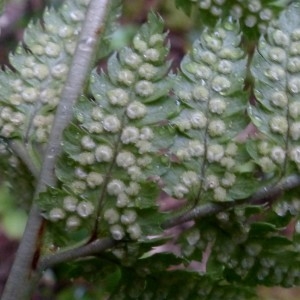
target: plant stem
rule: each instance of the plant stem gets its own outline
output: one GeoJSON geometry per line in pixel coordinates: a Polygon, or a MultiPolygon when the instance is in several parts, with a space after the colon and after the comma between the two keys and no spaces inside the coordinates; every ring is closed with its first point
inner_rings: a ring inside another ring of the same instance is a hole
{"type": "Polygon", "coordinates": [[[167,229],[186,222],[196,219],[209,216],[236,206],[245,204],[258,205],[263,205],[268,204],[272,202],[283,192],[300,186],[300,176],[296,175],[292,175],[282,180],[277,184],[262,188],[250,197],[245,199],[224,203],[210,203],[198,206],[188,211],[165,222],[161,225],[163,229],[167,229]]]}
{"type": "MultiPolygon", "coordinates": [[[[45,190],[49,186],[55,186],[56,182],[54,171],[55,164],[58,156],[61,151],[61,143],[63,131],[69,123],[72,117],[72,109],[75,103],[81,94],[90,69],[98,39],[98,35],[101,29],[104,24],[107,12],[110,6],[109,0],[91,0],[88,8],[83,26],[69,72],[56,113],[52,127],[40,174],[35,193],[35,200],[39,193],[45,190]]],[[[32,285],[37,283],[33,281],[35,269],[33,271],[34,261],[39,258],[35,256],[39,254],[38,244],[42,237],[41,232],[43,221],[37,206],[33,203],[29,216],[28,222],[22,239],[12,268],[3,293],[2,300],[25,300],[31,298],[31,293],[33,289],[32,285]]]]}

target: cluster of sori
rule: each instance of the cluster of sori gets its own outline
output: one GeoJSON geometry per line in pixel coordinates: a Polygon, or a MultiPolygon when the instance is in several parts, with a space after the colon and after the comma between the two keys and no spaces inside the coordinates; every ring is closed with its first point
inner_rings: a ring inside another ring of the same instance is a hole
{"type": "MultiPolygon", "coordinates": [[[[108,61],[108,75],[93,73],[91,77],[91,90],[95,100],[84,99],[79,103],[75,115],[77,121],[76,132],[70,133],[70,139],[64,148],[75,166],[73,175],[64,184],[77,198],[88,199],[71,205],[73,211],[77,212],[82,218],[95,212],[99,213],[102,224],[101,228],[107,228],[114,240],[120,240],[126,237],[135,240],[141,238],[142,230],[138,222],[137,203],[143,201],[141,193],[141,186],[147,178],[146,170],[151,167],[153,152],[156,148],[153,144],[154,130],[150,125],[156,117],[147,111],[151,104],[146,101],[156,100],[162,96],[160,85],[168,67],[165,63],[165,58],[168,50],[164,43],[165,36],[162,32],[163,27],[159,18],[153,15],[154,20],[150,20],[133,39],[133,48],[126,48],[120,51],[119,55],[113,55],[108,61]],[[80,212],[81,206],[84,206],[84,216],[80,212]],[[75,146],[69,148],[69,142],[75,146]]],[[[156,206],[154,198],[152,206],[156,206]]]]}
{"type": "Polygon", "coordinates": [[[267,26],[270,21],[276,13],[275,6],[268,4],[264,3],[260,0],[239,0],[235,1],[229,0],[191,0],[192,2],[196,2],[201,11],[204,11],[205,13],[209,12],[211,16],[218,18],[223,18],[229,16],[233,17],[236,20],[240,20],[241,24],[244,24],[247,28],[252,28],[257,25],[261,32],[265,32],[267,26]]]}
{"type": "Polygon", "coordinates": [[[30,23],[24,35],[24,41],[26,45],[26,49],[20,44],[13,55],[10,56],[10,61],[16,72],[2,71],[0,75],[1,88],[0,95],[1,99],[0,122],[0,135],[7,138],[18,136],[25,138],[29,136],[40,143],[46,142],[52,122],[53,112],[58,103],[62,89],[64,83],[69,69],[69,63],[74,53],[76,44],[84,17],[85,8],[89,1],[85,0],[78,0],[74,1],[65,1],[58,13],[52,9],[48,10],[44,13],[43,20],[44,18],[43,26],[36,23],[30,23]]]}
{"type": "Polygon", "coordinates": [[[209,193],[211,200],[220,201],[228,201],[227,192],[235,183],[236,179],[234,172],[237,163],[235,159],[238,152],[238,145],[233,138],[242,128],[243,124],[236,125],[234,114],[238,111],[242,112],[246,104],[244,99],[238,98],[232,95],[242,86],[243,70],[245,63],[242,50],[238,47],[239,40],[236,27],[229,22],[226,26],[220,25],[215,28],[213,33],[204,32],[199,41],[195,43],[191,54],[184,59],[182,65],[182,70],[184,74],[176,84],[175,93],[184,108],[178,117],[174,120],[174,124],[183,135],[182,139],[184,142],[175,144],[173,151],[178,159],[187,165],[187,170],[181,173],[179,181],[172,189],[172,195],[177,198],[183,198],[192,190],[197,190],[200,184],[202,189],[209,193]],[[221,177],[209,168],[214,166],[222,170],[223,176],[221,177]],[[190,139],[185,139],[186,135],[190,139]]]}
{"type": "Polygon", "coordinates": [[[281,171],[283,165],[287,166],[286,161],[289,160],[299,171],[300,165],[300,149],[299,145],[300,135],[300,104],[299,100],[300,86],[300,24],[288,24],[293,17],[293,10],[299,13],[299,7],[295,6],[286,11],[274,25],[269,29],[267,39],[261,39],[258,50],[254,56],[254,63],[252,68],[252,72],[256,81],[256,98],[262,104],[257,107],[251,107],[250,114],[255,125],[271,139],[259,142],[256,147],[259,158],[258,162],[264,172],[272,172],[278,167],[281,171]],[[287,27],[283,32],[282,27],[287,27]]]}

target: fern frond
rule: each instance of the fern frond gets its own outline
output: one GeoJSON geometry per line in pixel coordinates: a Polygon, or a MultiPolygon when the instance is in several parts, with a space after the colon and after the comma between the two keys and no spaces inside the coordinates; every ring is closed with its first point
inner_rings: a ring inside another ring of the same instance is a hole
{"type": "Polygon", "coordinates": [[[181,67],[182,73],[177,77],[174,92],[180,103],[181,113],[172,121],[178,132],[175,142],[170,151],[174,154],[175,158],[170,172],[165,175],[166,187],[167,193],[177,198],[188,198],[191,203],[217,201],[227,201],[248,196],[251,192],[252,187],[242,190],[239,195],[235,192],[242,182],[240,180],[246,180],[247,175],[243,173],[243,179],[239,175],[241,165],[247,162],[247,155],[240,144],[234,139],[238,133],[244,129],[248,119],[243,116],[247,106],[247,95],[243,92],[243,88],[246,69],[246,57],[239,46],[240,40],[239,26],[229,22],[216,25],[214,30],[206,30],[194,45],[191,53],[184,58],[181,67]]]}
{"type": "Polygon", "coordinates": [[[255,96],[258,102],[253,106],[249,106],[249,113],[252,121],[263,135],[261,142],[256,142],[255,146],[250,146],[250,153],[262,169],[264,173],[268,173],[275,180],[279,180],[281,176],[285,176],[299,171],[300,163],[300,149],[299,145],[300,133],[300,104],[298,99],[300,91],[300,63],[300,53],[299,48],[300,34],[300,23],[297,21],[292,21],[300,11],[299,4],[293,4],[282,14],[278,21],[271,25],[268,29],[268,35],[260,39],[259,45],[254,55],[251,71],[255,79],[255,96]]]}
{"type": "Polygon", "coordinates": [[[108,60],[108,74],[93,72],[90,81],[90,86],[94,99],[89,99],[82,97],[74,111],[75,120],[65,133],[64,148],[65,153],[56,170],[58,178],[61,180],[64,193],[56,198],[51,210],[41,204],[46,211],[46,215],[50,220],[64,222],[68,229],[78,229],[86,227],[104,235],[111,234],[114,239],[119,240],[128,237],[135,240],[140,239],[147,234],[159,231],[159,217],[156,213],[156,199],[159,192],[159,188],[154,179],[167,170],[159,165],[164,156],[159,154],[163,148],[167,148],[172,142],[172,136],[169,132],[168,119],[175,114],[178,109],[176,102],[168,96],[173,81],[166,76],[170,65],[166,60],[169,46],[165,46],[165,37],[162,20],[154,14],[150,14],[148,23],[143,26],[133,39],[133,48],[127,47],[116,53],[108,60]],[[149,217],[156,221],[152,224],[149,220],[149,217]]]}

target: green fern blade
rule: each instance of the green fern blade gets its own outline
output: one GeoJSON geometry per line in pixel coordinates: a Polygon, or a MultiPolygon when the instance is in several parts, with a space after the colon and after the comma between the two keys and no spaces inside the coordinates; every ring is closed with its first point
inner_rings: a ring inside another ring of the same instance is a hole
{"type": "Polygon", "coordinates": [[[299,157],[300,150],[298,143],[300,136],[299,110],[300,106],[298,99],[299,91],[299,74],[300,70],[298,62],[300,61],[298,48],[300,24],[299,21],[293,21],[300,9],[298,3],[294,3],[287,8],[278,20],[268,28],[268,34],[266,38],[261,37],[258,48],[254,55],[251,71],[255,79],[255,95],[258,102],[256,106],[250,106],[248,111],[253,122],[260,132],[264,133],[264,141],[257,143],[256,148],[256,157],[260,156],[257,162],[265,173],[274,173],[280,176],[284,176],[298,171],[300,162],[299,157]]]}
{"type": "MultiPolygon", "coordinates": [[[[185,57],[181,65],[182,73],[177,77],[174,92],[180,104],[181,112],[172,122],[173,126],[177,129],[177,137],[170,151],[175,156],[172,165],[172,171],[164,176],[165,184],[165,191],[176,198],[188,198],[191,202],[232,201],[237,193],[229,191],[242,179],[239,175],[241,165],[248,161],[247,155],[240,155],[243,151],[244,146],[236,141],[236,136],[247,126],[247,118],[241,118],[247,108],[247,95],[242,92],[246,70],[246,60],[243,52],[239,47],[240,35],[238,26],[228,21],[218,25],[211,31],[205,30],[200,39],[196,41],[190,54],[185,57]]],[[[249,184],[251,189],[243,191],[238,195],[242,198],[249,196],[256,186],[249,184]]]]}

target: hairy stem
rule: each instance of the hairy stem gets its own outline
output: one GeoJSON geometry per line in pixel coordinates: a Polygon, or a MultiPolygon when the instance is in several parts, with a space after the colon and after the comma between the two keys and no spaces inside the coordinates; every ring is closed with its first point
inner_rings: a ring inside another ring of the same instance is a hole
{"type": "MultiPolygon", "coordinates": [[[[61,100],[57,109],[44,158],[35,193],[35,197],[48,186],[55,186],[56,182],[54,168],[57,157],[61,150],[61,143],[63,131],[71,120],[72,116],[72,109],[76,101],[80,95],[89,73],[98,39],[98,35],[104,23],[106,15],[110,5],[109,0],[91,0],[79,40],[70,69],[66,83],[62,92],[61,100]]],[[[25,231],[16,255],[15,261],[6,284],[3,295],[2,300],[30,299],[30,294],[32,290],[33,279],[33,265],[38,255],[38,251],[37,247],[41,238],[41,231],[43,220],[36,205],[33,204],[25,231]]]]}
{"type": "Polygon", "coordinates": [[[235,201],[227,203],[210,203],[199,206],[192,209],[181,215],[175,217],[167,221],[162,224],[162,228],[167,229],[186,222],[208,216],[216,214],[219,212],[226,210],[235,206],[246,204],[246,203],[254,205],[263,205],[268,204],[272,202],[283,192],[300,186],[300,175],[292,175],[282,180],[276,185],[271,186],[262,188],[249,198],[235,201]]]}

